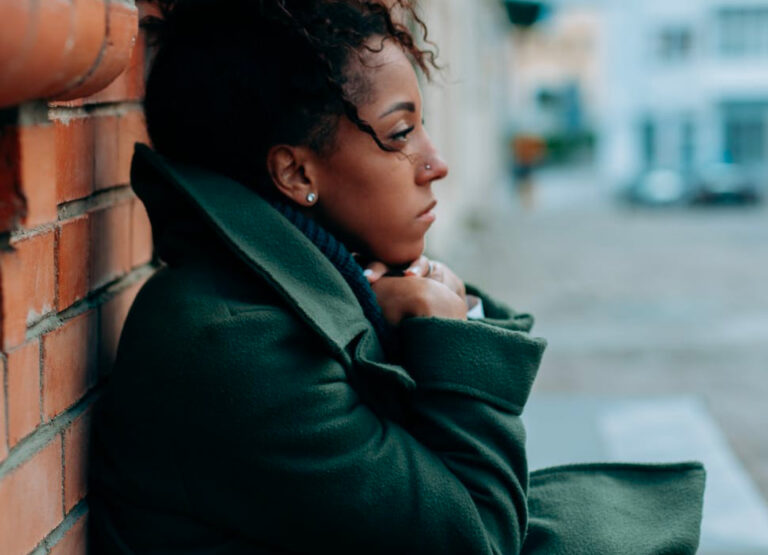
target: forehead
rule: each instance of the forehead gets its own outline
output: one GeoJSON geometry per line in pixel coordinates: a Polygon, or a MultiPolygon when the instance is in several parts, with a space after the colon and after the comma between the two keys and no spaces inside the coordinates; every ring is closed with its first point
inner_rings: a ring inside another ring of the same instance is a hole
{"type": "MultiPolygon", "coordinates": [[[[391,40],[385,40],[382,47],[381,39],[376,39],[369,42],[369,46],[378,52],[365,52],[362,60],[356,60],[350,68],[352,75],[351,84],[357,82],[356,88],[365,89],[364,94],[359,96],[358,109],[373,108],[390,103],[394,100],[408,100],[416,102],[420,99],[419,83],[415,72],[409,60],[401,48],[391,40]]],[[[354,96],[354,91],[349,91],[354,96]]]]}

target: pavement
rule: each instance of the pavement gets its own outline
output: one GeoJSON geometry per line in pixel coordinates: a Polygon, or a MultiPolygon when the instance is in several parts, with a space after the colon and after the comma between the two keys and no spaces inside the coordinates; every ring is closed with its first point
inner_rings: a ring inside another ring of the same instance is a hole
{"type": "MultiPolygon", "coordinates": [[[[560,417],[585,419],[588,406],[630,407],[633,402],[655,406],[678,398],[678,408],[664,414],[689,415],[681,421],[697,423],[687,432],[670,419],[665,428],[678,429],[681,436],[705,429],[698,437],[722,440],[703,441],[689,452],[715,462],[717,480],[734,479],[745,485],[739,503],[753,503],[758,523],[768,495],[768,205],[748,208],[633,208],[617,204],[601,183],[587,170],[548,171],[538,177],[531,207],[523,206],[511,190],[500,187],[471,215],[456,224],[460,235],[449,252],[436,253],[467,281],[475,283],[517,309],[536,315],[535,333],[550,341],[531,399],[531,406],[568,407],[563,398],[578,403],[560,417]]],[[[542,442],[538,453],[558,453],[567,460],[569,445],[550,428],[549,448],[542,442]]],[[[729,500],[719,497],[714,504],[724,510],[729,500]]],[[[650,434],[654,431],[637,419],[635,424],[650,434]]],[[[768,553],[767,539],[756,552],[768,553]]]]}

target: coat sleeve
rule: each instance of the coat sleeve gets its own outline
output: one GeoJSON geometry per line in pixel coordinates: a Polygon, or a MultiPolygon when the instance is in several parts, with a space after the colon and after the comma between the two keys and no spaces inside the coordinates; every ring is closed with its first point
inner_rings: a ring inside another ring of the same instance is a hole
{"type": "Polygon", "coordinates": [[[527,523],[526,491],[528,478],[524,447],[524,430],[519,417],[535,374],[543,344],[524,333],[480,322],[452,322],[435,319],[413,319],[404,327],[406,367],[418,384],[407,429],[378,415],[362,402],[347,380],[345,369],[309,329],[281,309],[267,309],[234,316],[207,327],[189,342],[189,371],[184,386],[191,394],[177,397],[181,433],[174,435],[182,475],[193,511],[208,522],[261,542],[267,540],[290,551],[311,552],[482,554],[519,553],[527,523]]]}

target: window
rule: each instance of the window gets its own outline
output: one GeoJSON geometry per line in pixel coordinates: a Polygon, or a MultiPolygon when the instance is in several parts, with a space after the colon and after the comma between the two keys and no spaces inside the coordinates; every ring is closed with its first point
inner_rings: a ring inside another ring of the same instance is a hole
{"type": "Polygon", "coordinates": [[[681,121],[681,127],[680,131],[681,135],[680,145],[681,153],[681,167],[686,171],[692,169],[694,165],[696,152],[696,128],[695,123],[691,118],[684,116],[681,121]]]}
{"type": "Polygon", "coordinates": [[[678,61],[687,59],[691,55],[693,44],[693,35],[690,29],[682,27],[669,27],[661,30],[658,36],[658,57],[665,61],[678,61]]]}
{"type": "Polygon", "coordinates": [[[652,168],[656,162],[656,127],[655,123],[652,119],[648,118],[642,122],[640,127],[642,155],[643,163],[646,168],[652,168]]]}
{"type": "Polygon", "coordinates": [[[717,16],[718,20],[717,24],[719,41],[718,42],[720,53],[726,56],[741,57],[768,56],[768,7],[731,7],[719,9],[717,16]]]}
{"type": "Polygon", "coordinates": [[[766,123],[768,119],[768,102],[725,102],[722,107],[724,134],[724,161],[747,165],[758,164],[766,161],[768,144],[767,143],[766,123]]]}

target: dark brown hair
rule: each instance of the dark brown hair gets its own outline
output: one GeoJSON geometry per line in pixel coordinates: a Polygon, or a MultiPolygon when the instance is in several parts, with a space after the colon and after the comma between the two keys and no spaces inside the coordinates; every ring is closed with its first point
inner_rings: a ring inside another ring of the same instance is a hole
{"type": "Polygon", "coordinates": [[[364,78],[348,70],[353,56],[363,62],[366,51],[376,52],[382,46],[372,36],[395,41],[428,78],[435,65],[435,52],[420,48],[409,26],[420,29],[427,43],[427,29],[410,0],[154,0],[162,15],[143,20],[155,52],[146,87],[145,106],[149,136],[156,150],[169,158],[208,167],[255,186],[263,187],[266,181],[266,153],[274,144],[304,144],[323,154],[332,148],[339,118],[345,115],[384,150],[392,150],[383,144],[369,124],[359,117],[357,106],[370,93],[364,78]]]}

